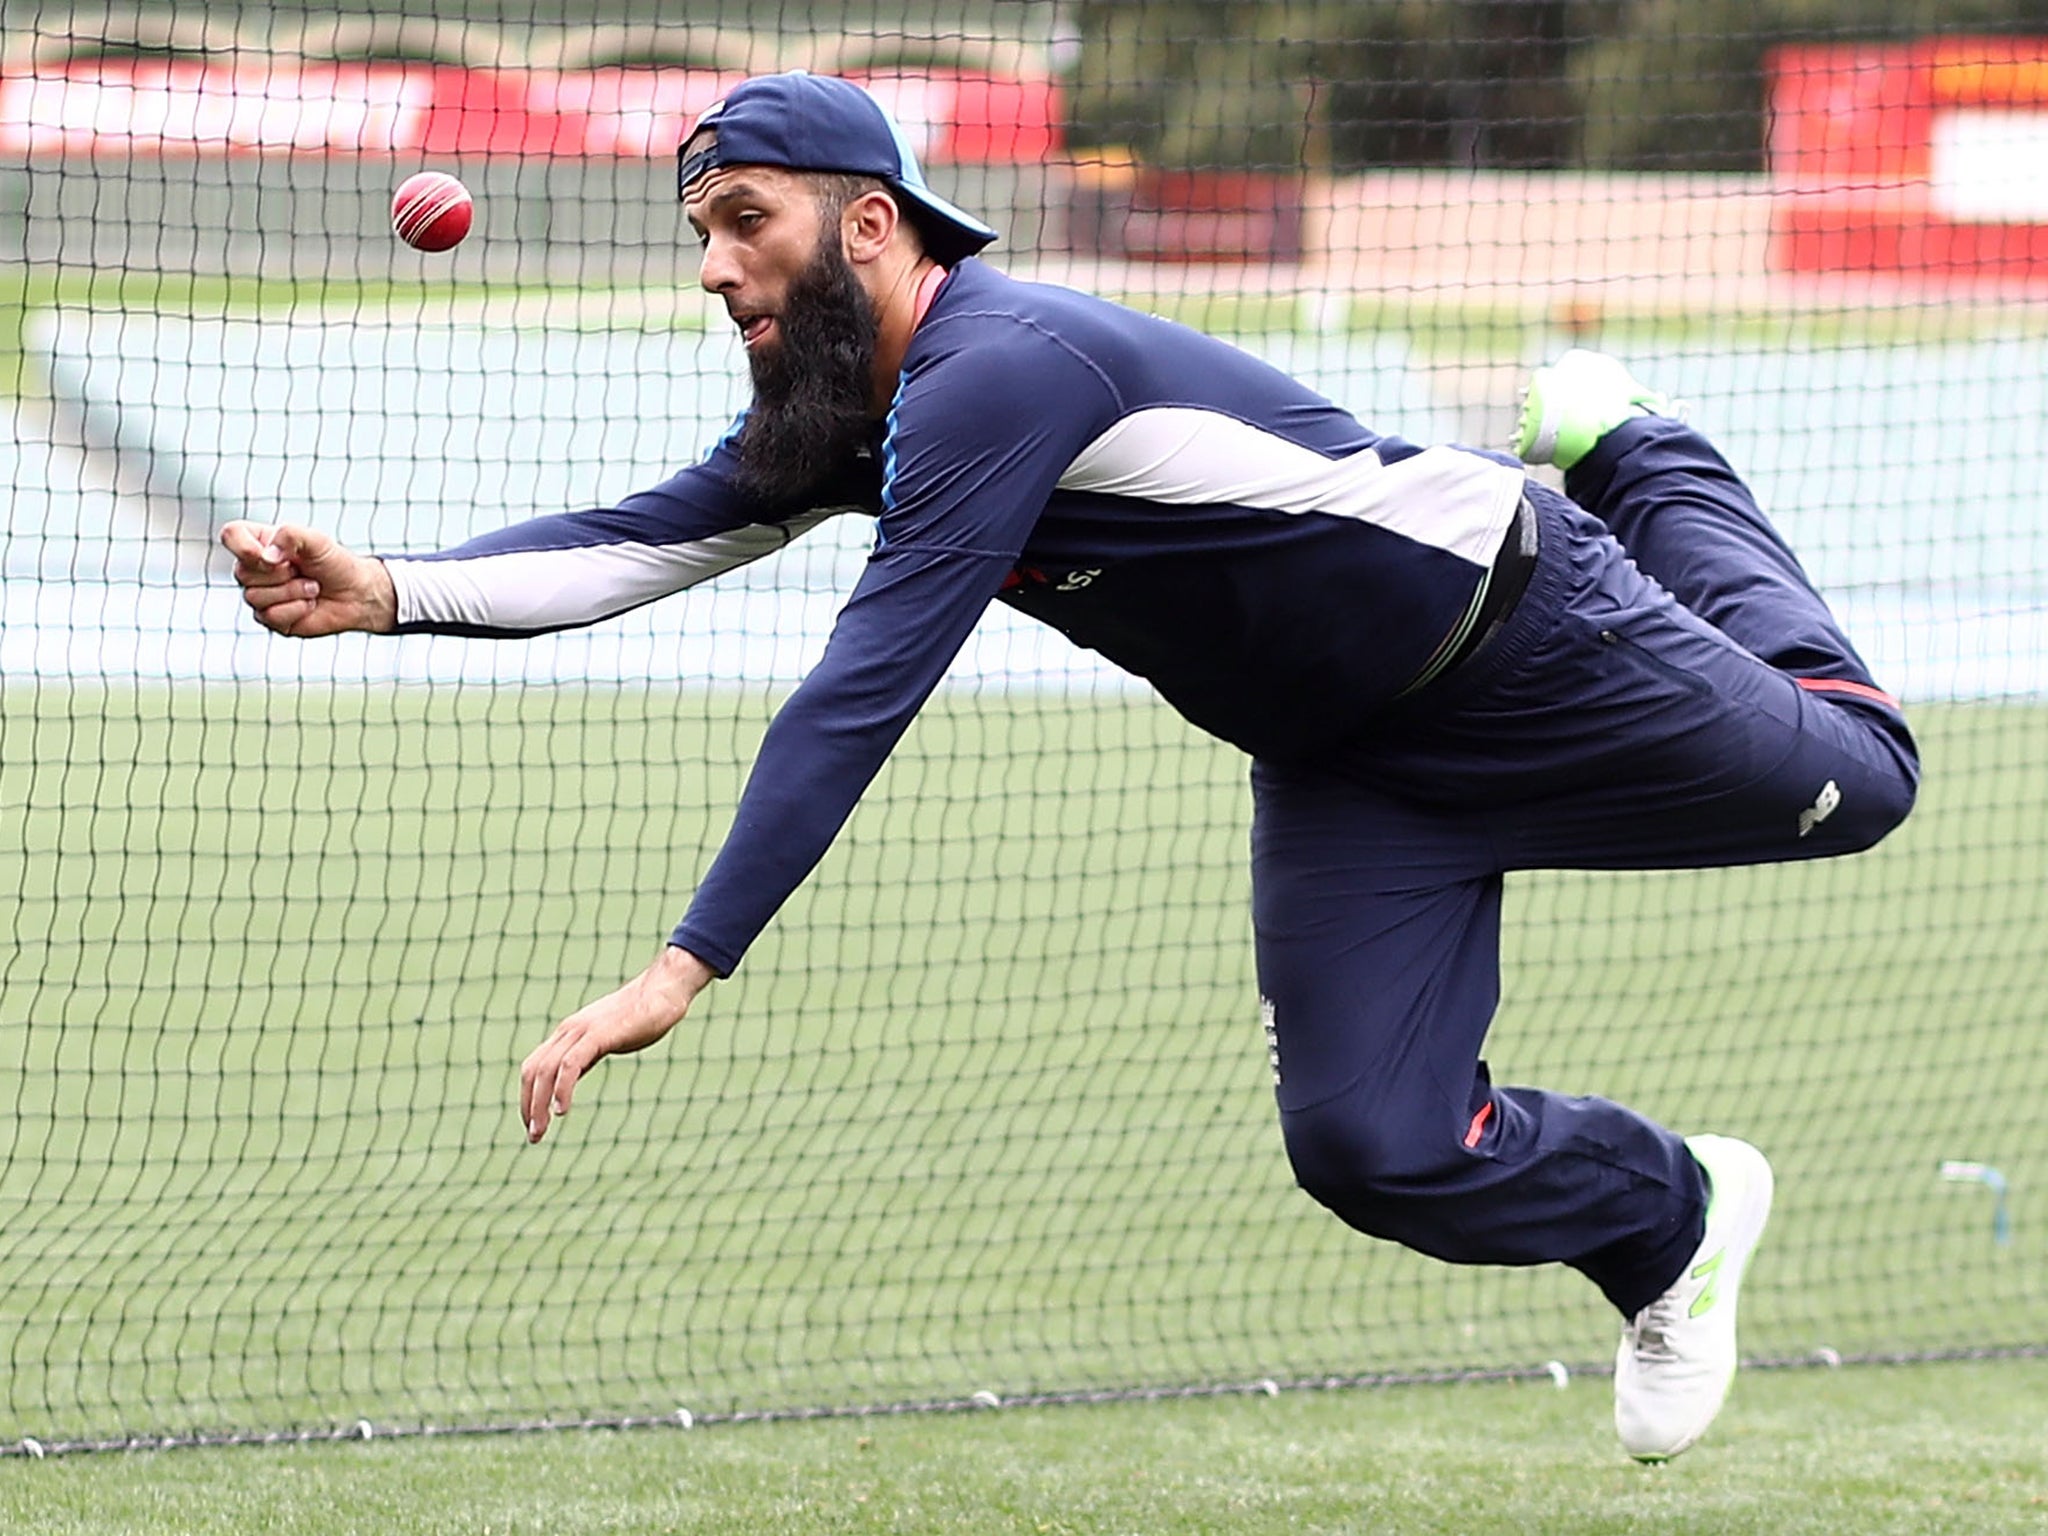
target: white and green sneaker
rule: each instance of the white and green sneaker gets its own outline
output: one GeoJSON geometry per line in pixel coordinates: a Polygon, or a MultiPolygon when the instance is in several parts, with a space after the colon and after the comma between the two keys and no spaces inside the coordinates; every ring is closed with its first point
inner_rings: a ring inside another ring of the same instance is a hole
{"type": "Polygon", "coordinates": [[[1773,1195],[1773,1172],[1763,1154],[1745,1141],[1705,1134],[1689,1138],[1686,1144],[1709,1178],[1710,1194],[1703,1243],[1673,1286],[1628,1322],[1616,1357],[1614,1421],[1625,1450],[1640,1462],[1665,1462],[1690,1447],[1704,1434],[1722,1407],[1739,1365],[1736,1326],[1739,1290],[1747,1263],[1766,1225],[1773,1195]]]}
{"type": "Polygon", "coordinates": [[[1533,373],[1526,390],[1511,451],[1528,464],[1549,464],[1568,470],[1586,456],[1606,433],[1635,415],[1654,414],[1683,418],[1683,407],[1636,381],[1618,359],[1591,350],[1573,349],[1533,373]]]}

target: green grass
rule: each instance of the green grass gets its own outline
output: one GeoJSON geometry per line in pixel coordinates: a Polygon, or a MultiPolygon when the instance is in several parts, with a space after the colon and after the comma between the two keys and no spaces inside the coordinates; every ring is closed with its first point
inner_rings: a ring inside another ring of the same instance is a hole
{"type": "Polygon", "coordinates": [[[581,1536],[585,1533],[860,1533],[1149,1533],[1388,1533],[1453,1536],[1493,1529],[1557,1536],[2002,1536],[2048,1525],[2048,1363],[2013,1362],[1746,1374],[1712,1437],[1668,1468],[1637,1468],[1612,1443],[1605,1383],[1473,1385],[716,1428],[154,1453],[0,1463],[0,1528],[57,1536],[581,1536]]]}
{"type": "MultiPolygon", "coordinates": [[[[7,1339],[0,1442],[166,1432],[735,1411],[1129,1385],[1598,1361],[1612,1348],[1605,1309],[1566,1273],[1451,1270],[1354,1236],[1292,1189],[1274,1125],[1248,965],[1242,764],[1147,703],[948,699],[927,712],[817,877],[730,982],[662,1048],[604,1068],[545,1147],[526,1148],[512,1108],[515,1064],[554,1020],[643,963],[709,857],[773,700],[757,693],[179,688],[156,694],[45,685],[0,693],[0,864],[12,940],[0,963],[0,1078],[13,1085],[0,1132],[0,1317],[7,1339]]],[[[1780,1214],[1745,1306],[1750,1350],[1769,1357],[2039,1343],[2048,1331],[2048,1227],[2033,1201],[2048,1172],[2031,1108],[2048,1094],[2039,1027],[2048,854],[2048,710],[1974,705],[1924,712],[1929,788],[1915,821],[1875,855],[1819,867],[1664,876],[1526,878],[1513,889],[1508,997],[1489,1052],[1496,1078],[1616,1095],[1674,1124],[1754,1135],[1779,1166],[1780,1214]],[[2013,1180],[2016,1238],[1994,1245],[1988,1192],[1937,1178],[1942,1157],[1982,1158],[2013,1180]]]]}

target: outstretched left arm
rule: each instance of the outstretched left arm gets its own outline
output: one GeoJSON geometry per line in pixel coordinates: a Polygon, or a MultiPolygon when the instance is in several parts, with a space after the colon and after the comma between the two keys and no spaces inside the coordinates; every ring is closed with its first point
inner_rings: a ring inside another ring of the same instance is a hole
{"type": "MultiPolygon", "coordinates": [[[[1037,332],[1024,349],[963,334],[957,347],[911,369],[891,418],[881,542],[841,613],[822,657],[769,726],[725,843],[670,940],[670,948],[720,976],[731,974],[756,936],[815,866],[1008,575],[1067,465],[1114,413],[1098,375],[1037,332]]],[[[675,993],[646,975],[566,1020],[559,1029],[589,1043],[529,1058],[535,1082],[521,1082],[529,1136],[539,1139],[533,1096],[551,1064],[572,1062],[579,1077],[613,1039],[634,1050],[672,1028],[675,993]]]]}

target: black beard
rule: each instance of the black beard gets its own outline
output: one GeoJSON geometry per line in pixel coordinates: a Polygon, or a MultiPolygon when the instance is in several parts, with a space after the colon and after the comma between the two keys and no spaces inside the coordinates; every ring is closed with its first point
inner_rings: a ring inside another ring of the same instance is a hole
{"type": "Polygon", "coordinates": [[[737,438],[738,484],[743,494],[775,505],[806,501],[842,470],[871,433],[870,403],[877,325],[874,307],[838,245],[836,222],[831,224],[809,265],[790,284],[770,345],[748,353],[755,394],[737,438]]]}

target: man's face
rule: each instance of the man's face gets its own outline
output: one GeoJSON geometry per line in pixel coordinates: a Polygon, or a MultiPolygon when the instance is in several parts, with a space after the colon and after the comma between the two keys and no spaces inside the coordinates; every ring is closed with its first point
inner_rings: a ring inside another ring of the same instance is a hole
{"type": "Polygon", "coordinates": [[[775,344],[778,319],[791,283],[812,260],[828,222],[801,174],[778,167],[741,165],[716,168],[692,186],[683,207],[704,251],[700,281],[705,290],[723,299],[749,353],[775,344]]]}
{"type": "Polygon", "coordinates": [[[769,167],[737,166],[717,169],[693,187],[684,209],[705,250],[701,284],[724,300],[747,350],[755,394],[736,443],[743,491],[770,503],[800,502],[818,492],[866,440],[871,426],[876,313],[843,249],[839,222],[820,206],[811,184],[799,174],[769,167]]]}

